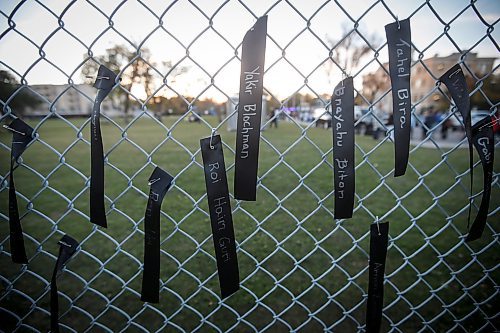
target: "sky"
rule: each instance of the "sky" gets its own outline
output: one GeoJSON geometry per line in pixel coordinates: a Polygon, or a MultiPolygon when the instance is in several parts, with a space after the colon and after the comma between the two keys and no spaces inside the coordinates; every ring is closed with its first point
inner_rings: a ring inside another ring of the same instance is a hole
{"type": "MultiPolygon", "coordinates": [[[[12,16],[12,11],[21,1],[11,1],[0,1],[0,31],[5,32],[9,27],[8,17],[11,16],[16,28],[4,34],[0,41],[0,69],[10,68],[24,77],[28,85],[68,83],[68,76],[76,83],[83,82],[79,67],[89,52],[95,55],[102,55],[108,47],[118,44],[134,45],[150,48],[153,62],[160,64],[166,61],[188,67],[188,72],[175,78],[167,77],[170,86],[181,94],[224,101],[227,96],[236,96],[239,86],[240,62],[235,56],[235,50],[241,55],[241,42],[245,33],[255,22],[258,16],[268,13],[268,31],[264,87],[281,100],[299,91],[303,93],[329,93],[341,78],[341,71],[336,69],[329,76],[322,62],[328,59],[329,51],[324,44],[327,39],[342,39],[342,24],[351,28],[359,21],[358,31],[364,36],[375,35],[379,46],[385,43],[385,25],[394,22],[394,18],[380,1],[369,0],[340,0],[336,1],[318,0],[291,0],[285,1],[251,0],[191,0],[168,1],[160,0],[96,0],[92,1],[82,0],[67,1],[55,0],[26,0],[12,16]],[[307,77],[308,87],[304,87],[304,78],[299,72],[307,77]],[[158,19],[162,14],[162,30],[158,19]],[[217,88],[209,86],[212,80],[217,88]]],[[[444,22],[451,22],[448,33],[456,45],[445,35],[429,47],[430,43],[443,33],[445,26],[423,1],[384,0],[392,12],[401,20],[411,15],[412,43],[428,58],[436,54],[444,55],[471,48],[485,36],[487,29],[471,7],[458,15],[470,2],[465,0],[430,0],[430,4],[444,22]]],[[[478,0],[475,5],[488,24],[494,24],[500,17],[500,0],[478,0]]],[[[499,50],[487,37],[472,49],[481,56],[498,58],[499,50]]],[[[360,67],[367,65],[355,78],[355,86],[360,89],[363,75],[378,69],[378,62],[368,63],[375,58],[373,52],[361,60],[360,67]]],[[[377,58],[382,63],[388,61],[387,48],[383,47],[377,58]]],[[[145,99],[144,89],[135,86],[132,92],[139,98],[145,99]]],[[[491,36],[499,43],[500,32],[496,24],[491,36]]],[[[173,96],[173,90],[161,90],[158,95],[173,96]]],[[[165,75],[166,69],[158,65],[160,72],[165,75]]],[[[161,82],[161,76],[157,75],[157,83],[161,82]]]]}

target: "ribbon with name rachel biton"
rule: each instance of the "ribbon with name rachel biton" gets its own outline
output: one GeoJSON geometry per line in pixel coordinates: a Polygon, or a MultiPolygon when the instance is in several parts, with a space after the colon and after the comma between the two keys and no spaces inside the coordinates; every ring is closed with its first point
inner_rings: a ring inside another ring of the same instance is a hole
{"type": "Polygon", "coordinates": [[[459,64],[456,64],[440,77],[439,81],[445,84],[458,110],[461,114],[469,147],[469,159],[470,181],[470,193],[468,217],[468,226],[470,221],[472,204],[473,168],[473,149],[471,123],[470,100],[465,77],[462,69],[459,64]]]}
{"type": "Polygon", "coordinates": [[[261,122],[264,66],[265,57],[267,26],[267,15],[259,18],[255,24],[246,34],[243,40],[242,47],[241,69],[238,108],[235,161],[234,195],[236,199],[251,201],[256,201],[256,193],[261,122]]]}
{"type": "Polygon", "coordinates": [[[347,77],[335,87],[331,100],[333,139],[333,154],[334,176],[335,200],[334,218],[338,219],[345,218],[351,218],[353,213],[355,186],[355,176],[354,159],[355,155],[354,148],[354,90],[352,77],[347,77]]]}
{"type": "Polygon", "coordinates": [[[101,107],[102,102],[108,95],[115,84],[116,74],[106,67],[101,65],[98,70],[96,80],[93,86],[98,89],[97,95],[92,109],[90,126],[91,130],[91,168],[90,191],[90,221],[102,227],[107,227],[104,198],[104,157],[100,123],[101,107]]]}
{"type": "Polygon", "coordinates": [[[385,26],[389,56],[389,68],[392,92],[394,130],[395,164],[394,176],[396,177],[404,175],[406,171],[408,162],[411,126],[411,103],[410,80],[411,50],[411,37],[410,20],[406,19],[389,24],[385,26]]]}
{"type": "Polygon", "coordinates": [[[51,282],[50,297],[51,331],[52,333],[59,332],[59,304],[58,299],[57,278],[58,274],[62,272],[63,268],[76,251],[79,245],[77,241],[68,235],[64,235],[58,243],[60,246],[59,250],[59,254],[53,272],[51,282]]]}
{"type": "Polygon", "coordinates": [[[377,217],[377,223],[371,224],[370,229],[370,243],[369,266],[369,281],[367,307],[366,318],[366,328],[368,333],[379,332],[381,327],[383,304],[383,299],[384,291],[383,289],[388,240],[389,222],[379,223],[377,217]]]}
{"type": "Polygon", "coordinates": [[[144,255],[144,266],[142,284],[141,300],[145,302],[159,303],[160,260],[160,214],[162,201],[165,195],[172,184],[173,177],[165,171],[158,167],[156,167],[150,177],[148,184],[150,187],[150,191],[144,219],[144,232],[145,236],[144,255]]]}
{"type": "Polygon", "coordinates": [[[481,237],[485,228],[487,219],[491,192],[491,186],[493,174],[493,167],[495,146],[495,142],[493,129],[494,123],[500,119],[489,116],[481,120],[472,127],[472,140],[475,147],[478,152],[483,168],[483,192],[481,201],[479,211],[472,225],[466,238],[467,242],[473,241],[481,237]]]}
{"type": "Polygon", "coordinates": [[[205,179],[212,231],[221,293],[222,298],[228,297],[239,289],[239,271],[237,258],[236,247],[229,193],[221,138],[219,134],[200,140],[201,149],[204,168],[205,179]]]}
{"type": "Polygon", "coordinates": [[[24,264],[28,263],[24,242],[23,233],[19,215],[14,178],[14,164],[26,149],[29,144],[34,140],[33,135],[33,129],[27,124],[19,118],[17,118],[8,125],[4,125],[5,128],[11,131],[13,135],[12,139],[10,165],[9,182],[9,219],[10,237],[11,259],[14,263],[20,263],[24,264]]]}

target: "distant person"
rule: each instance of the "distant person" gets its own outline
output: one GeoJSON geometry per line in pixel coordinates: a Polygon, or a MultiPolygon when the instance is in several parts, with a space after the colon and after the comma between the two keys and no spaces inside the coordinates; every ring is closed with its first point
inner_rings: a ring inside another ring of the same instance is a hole
{"type": "Polygon", "coordinates": [[[448,117],[448,119],[446,119],[446,115],[443,111],[443,113],[441,113],[438,121],[441,122],[442,122],[441,127],[441,137],[443,140],[447,139],[448,134],[448,130],[451,126],[451,121],[448,117]]]}
{"type": "Polygon", "coordinates": [[[155,112],[153,113],[155,118],[160,122],[162,122],[162,112],[160,111],[155,112]]]}
{"type": "Polygon", "coordinates": [[[427,136],[429,129],[433,126],[435,119],[434,111],[433,108],[431,108],[424,112],[424,118],[423,135],[424,140],[427,136]]]}
{"type": "Polygon", "coordinates": [[[390,114],[387,121],[386,125],[390,126],[393,125],[394,125],[394,119],[393,114],[390,114]]]}
{"type": "Polygon", "coordinates": [[[271,116],[271,122],[270,127],[272,128],[274,124],[275,128],[278,128],[278,122],[279,110],[277,109],[275,109],[274,112],[272,112],[270,116],[271,116]]]}

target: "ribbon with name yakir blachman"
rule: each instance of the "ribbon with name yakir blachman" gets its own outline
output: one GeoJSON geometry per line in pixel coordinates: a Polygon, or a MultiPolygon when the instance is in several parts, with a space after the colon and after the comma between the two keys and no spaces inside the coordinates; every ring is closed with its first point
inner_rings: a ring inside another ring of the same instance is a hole
{"type": "Polygon", "coordinates": [[[255,201],[257,181],[262,105],[264,67],[267,29],[267,15],[259,18],[253,27],[248,31],[243,39],[238,110],[236,141],[235,163],[234,194],[235,198],[240,200],[255,201]]]}

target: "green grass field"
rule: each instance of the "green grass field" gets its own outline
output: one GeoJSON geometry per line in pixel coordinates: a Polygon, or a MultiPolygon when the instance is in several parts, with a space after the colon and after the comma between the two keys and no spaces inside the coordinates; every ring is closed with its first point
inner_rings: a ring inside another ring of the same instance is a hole
{"type": "MultiPolygon", "coordinates": [[[[89,138],[89,126],[82,120],[73,120],[74,129],[62,120],[50,119],[38,127],[39,139],[22,155],[27,167],[17,168],[15,177],[29,263],[26,270],[9,260],[7,179],[0,192],[1,281],[0,306],[22,318],[22,323],[44,331],[49,331],[49,285],[60,235],[67,233],[81,242],[81,248],[59,279],[61,322],[78,331],[105,332],[101,325],[113,331],[140,331],[140,326],[149,330],[217,331],[211,326],[243,332],[267,328],[271,333],[300,328],[307,332],[324,331],[323,323],[337,332],[352,332],[364,323],[368,271],[369,227],[376,215],[390,221],[390,246],[388,253],[384,303],[386,307],[382,331],[387,331],[392,323],[401,331],[409,332],[421,329],[425,320],[436,332],[453,327],[453,320],[468,316],[463,327],[474,331],[486,323],[484,316],[498,316],[498,293],[495,281],[499,281],[498,230],[487,228],[481,240],[466,245],[460,238],[466,231],[468,175],[455,179],[468,169],[468,152],[462,148],[445,154],[436,149],[418,149],[410,154],[410,161],[419,174],[409,167],[406,176],[395,179],[392,175],[393,149],[391,142],[381,143],[369,137],[358,136],[355,213],[351,220],[333,220],[333,178],[331,166],[331,131],[313,128],[303,132],[293,124],[281,122],[279,128],[264,130],[260,148],[259,176],[264,176],[258,189],[256,202],[232,202],[242,290],[222,302],[218,299],[219,290],[198,140],[211,134],[204,124],[181,122],[172,127],[177,118],[163,118],[163,127],[146,117],[127,127],[125,134],[113,124],[103,121],[103,137],[108,164],[105,169],[109,229],[99,229],[88,222],[88,185],[90,148],[80,137],[89,138]],[[154,167],[149,160],[176,176],[175,185],[167,194],[163,203],[161,277],[163,283],[159,305],[147,306],[140,301],[141,267],[144,246],[142,221],[147,200],[147,180],[154,167]]],[[[7,176],[11,135],[6,131],[0,131],[0,173],[7,176]]],[[[232,192],[234,154],[225,146],[230,192],[232,192]]],[[[234,148],[235,136],[223,127],[220,133],[225,143],[234,148]]],[[[494,185],[490,210],[498,208],[500,188],[494,185]]],[[[3,310],[5,330],[10,331],[17,322],[3,310]]],[[[482,185],[482,172],[476,167],[476,193],[482,185]]],[[[499,214],[489,217],[490,226],[497,228],[499,219],[499,214]]]]}

